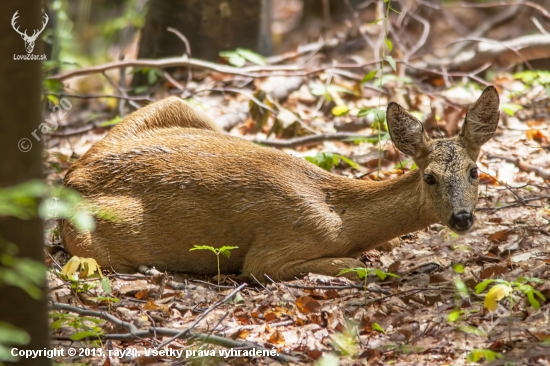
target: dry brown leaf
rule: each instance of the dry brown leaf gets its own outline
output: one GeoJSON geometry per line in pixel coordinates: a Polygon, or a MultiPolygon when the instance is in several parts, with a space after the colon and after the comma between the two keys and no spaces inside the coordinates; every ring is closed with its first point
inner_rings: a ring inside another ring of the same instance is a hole
{"type": "Polygon", "coordinates": [[[481,172],[479,174],[479,183],[482,184],[489,185],[493,185],[498,186],[499,184],[497,180],[493,177],[485,173],[481,172]]]}
{"type": "Polygon", "coordinates": [[[333,289],[330,289],[324,292],[324,298],[327,299],[333,299],[338,298],[340,297],[339,292],[333,289]]]}
{"type": "Polygon", "coordinates": [[[272,333],[270,337],[268,338],[268,342],[274,345],[277,345],[284,344],[285,340],[285,339],[281,331],[277,329],[276,331],[272,333]]]}
{"type": "Polygon", "coordinates": [[[241,339],[242,339],[246,340],[249,334],[249,331],[245,329],[241,330],[240,330],[237,337],[241,339]]]}
{"type": "Polygon", "coordinates": [[[544,142],[548,140],[548,137],[541,132],[540,130],[536,129],[531,129],[527,131],[526,132],[526,136],[527,140],[533,140],[539,142],[544,142]]]}
{"type": "Polygon", "coordinates": [[[153,299],[149,299],[147,303],[143,306],[143,310],[159,310],[161,307],[156,304],[155,303],[153,299]]]}
{"type": "Polygon", "coordinates": [[[491,234],[487,237],[488,240],[493,241],[502,241],[506,240],[509,235],[512,231],[508,229],[504,229],[491,234]]]}
{"type": "Polygon", "coordinates": [[[505,265],[496,265],[484,269],[481,273],[480,276],[481,279],[485,279],[498,276],[499,275],[508,271],[508,267],[505,265]]]}
{"type": "Polygon", "coordinates": [[[145,290],[141,290],[136,293],[135,296],[138,299],[145,299],[149,297],[149,290],[147,289],[143,289],[145,290]]]}
{"type": "Polygon", "coordinates": [[[320,307],[321,309],[321,304],[316,300],[309,296],[303,296],[296,299],[296,304],[298,308],[302,313],[306,314],[319,311],[320,307]]]}

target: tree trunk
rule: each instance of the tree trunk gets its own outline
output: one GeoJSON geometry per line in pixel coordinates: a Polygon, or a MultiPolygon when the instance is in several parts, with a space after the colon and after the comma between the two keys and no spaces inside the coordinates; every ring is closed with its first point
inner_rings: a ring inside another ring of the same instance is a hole
{"type": "Polygon", "coordinates": [[[216,60],[220,51],[234,49],[238,47],[250,49],[261,53],[268,50],[259,50],[261,44],[260,35],[262,31],[261,10],[264,0],[150,0],[145,26],[141,32],[138,58],[158,58],[183,55],[186,51],[185,44],[175,35],[167,30],[168,26],[177,29],[188,39],[193,57],[209,60],[216,60]]]}
{"type": "MultiPolygon", "coordinates": [[[[28,29],[27,34],[31,35],[33,29],[40,29],[43,21],[41,3],[37,0],[8,0],[2,2],[2,9],[0,17],[0,81],[0,109],[2,113],[2,119],[0,123],[0,187],[11,186],[28,180],[42,177],[42,146],[31,134],[39,125],[41,118],[41,61],[14,60],[14,55],[27,55],[23,38],[11,27],[11,19],[15,12],[19,11],[17,22],[21,30],[28,29]],[[20,151],[29,147],[31,142],[33,147],[27,152],[20,151]]],[[[49,347],[49,334],[47,312],[47,297],[44,285],[41,300],[34,300],[24,291],[16,287],[4,285],[0,288],[0,321],[9,323],[26,331],[32,339],[27,346],[16,347],[22,349],[37,350],[49,347]]],[[[43,225],[39,218],[25,221],[13,218],[0,218],[0,236],[19,247],[18,257],[31,259],[43,263],[44,259],[43,246],[43,225]]],[[[31,359],[20,358],[18,364],[25,365],[50,365],[50,359],[43,357],[31,359]]],[[[38,56],[43,53],[43,45],[39,37],[36,42],[33,53],[38,56]]]]}

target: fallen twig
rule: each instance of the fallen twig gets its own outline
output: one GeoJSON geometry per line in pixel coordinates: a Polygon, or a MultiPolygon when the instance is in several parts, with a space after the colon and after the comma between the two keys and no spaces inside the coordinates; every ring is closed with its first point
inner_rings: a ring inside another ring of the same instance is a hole
{"type": "MultiPolygon", "coordinates": [[[[123,321],[105,312],[89,310],[65,304],[55,303],[51,304],[51,309],[62,310],[76,313],[80,315],[96,317],[103,319],[128,329],[131,333],[113,334],[105,334],[97,337],[101,339],[118,340],[127,340],[149,338],[156,336],[176,336],[180,334],[180,330],[167,328],[157,328],[151,327],[147,330],[138,330],[134,324],[123,321]]],[[[228,348],[251,349],[253,348],[264,351],[272,351],[269,349],[261,346],[252,342],[242,341],[236,341],[219,336],[200,333],[189,332],[189,333],[177,337],[183,339],[191,339],[228,348]]],[[[299,359],[285,354],[279,353],[279,355],[271,356],[267,356],[281,362],[298,362],[299,359]]]]}
{"type": "Polygon", "coordinates": [[[198,317],[189,327],[182,331],[181,331],[171,338],[157,346],[157,350],[167,345],[173,341],[184,336],[186,334],[192,331],[193,328],[209,313],[232,298],[236,294],[245,287],[248,285],[244,283],[238,287],[223,299],[217,302],[211,306],[198,317]]]}
{"type": "Polygon", "coordinates": [[[505,161],[513,164],[523,171],[529,172],[533,172],[537,175],[544,179],[550,179],[550,172],[540,167],[535,166],[527,163],[523,160],[519,158],[517,158],[488,154],[486,157],[489,159],[501,159],[505,161]]]}
{"type": "Polygon", "coordinates": [[[338,132],[340,133],[331,133],[325,134],[311,135],[284,140],[261,140],[253,139],[248,141],[267,146],[282,148],[292,148],[298,146],[311,144],[318,143],[322,141],[332,140],[353,139],[363,139],[376,138],[378,135],[375,134],[371,135],[348,133],[338,132]]]}

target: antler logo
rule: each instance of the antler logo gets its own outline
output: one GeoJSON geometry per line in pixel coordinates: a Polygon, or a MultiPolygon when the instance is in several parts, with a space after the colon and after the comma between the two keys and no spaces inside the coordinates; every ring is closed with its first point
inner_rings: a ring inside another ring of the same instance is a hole
{"type": "Polygon", "coordinates": [[[19,25],[16,29],[16,20],[19,16],[17,10],[13,15],[11,23],[13,28],[16,32],[20,34],[25,43],[26,52],[30,54],[33,51],[35,44],[37,38],[47,25],[49,19],[47,15],[48,14],[44,14],[44,21],[42,27],[42,29],[38,30],[34,30],[32,36],[27,36],[27,29],[23,32],[19,31],[19,25]]]}

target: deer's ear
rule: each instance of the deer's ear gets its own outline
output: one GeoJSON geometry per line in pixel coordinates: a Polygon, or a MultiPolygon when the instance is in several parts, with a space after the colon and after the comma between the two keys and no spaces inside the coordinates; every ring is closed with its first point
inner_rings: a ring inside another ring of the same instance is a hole
{"type": "Polygon", "coordinates": [[[463,125],[459,134],[460,138],[464,140],[469,148],[475,151],[476,157],[481,146],[489,140],[493,135],[497,127],[499,120],[499,96],[494,86],[489,86],[484,90],[482,94],[473,106],[469,110],[466,115],[463,125]]]}
{"type": "Polygon", "coordinates": [[[390,135],[395,146],[402,152],[414,158],[417,158],[423,155],[429,147],[430,138],[425,133],[421,122],[409,113],[402,107],[398,104],[393,102],[388,105],[386,116],[390,135]]]}

